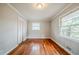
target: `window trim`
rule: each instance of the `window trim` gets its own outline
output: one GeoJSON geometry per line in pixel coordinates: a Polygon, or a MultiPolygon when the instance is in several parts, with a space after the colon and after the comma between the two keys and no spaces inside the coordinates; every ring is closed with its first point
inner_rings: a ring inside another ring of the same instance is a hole
{"type": "Polygon", "coordinates": [[[32,24],[32,30],[35,31],[39,31],[40,30],[40,23],[36,22],[33,22],[32,24]],[[39,24],[39,26],[33,26],[34,23],[35,25],[35,23],[39,24]],[[33,28],[35,27],[39,27],[39,29],[35,30],[37,29],[34,30],[33,28]]]}
{"type": "MultiPolygon", "coordinates": [[[[72,37],[65,36],[61,34],[62,28],[61,30],[62,22],[62,18],[67,16],[68,15],[73,13],[77,11],[79,11],[77,8],[76,10],[72,10],[68,12],[63,15],[59,16],[59,31],[60,35],[58,36],[69,39],[73,39],[74,41],[74,38],[72,37]],[[71,12],[72,11],[74,12],[71,12]]],[[[77,17],[79,17],[79,15],[75,16],[70,19],[77,17]]]]}

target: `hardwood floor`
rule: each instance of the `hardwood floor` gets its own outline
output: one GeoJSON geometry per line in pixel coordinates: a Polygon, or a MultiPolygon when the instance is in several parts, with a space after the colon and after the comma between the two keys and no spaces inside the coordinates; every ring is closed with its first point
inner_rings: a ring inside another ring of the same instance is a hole
{"type": "Polygon", "coordinates": [[[22,43],[12,51],[7,55],[68,55],[70,54],[63,49],[50,39],[30,39],[26,40],[26,41],[22,43]]]}

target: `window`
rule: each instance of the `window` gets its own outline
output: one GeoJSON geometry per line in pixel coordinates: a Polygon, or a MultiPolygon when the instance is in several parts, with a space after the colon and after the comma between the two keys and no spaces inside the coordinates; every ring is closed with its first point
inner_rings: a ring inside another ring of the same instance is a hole
{"type": "Polygon", "coordinates": [[[32,30],[40,30],[40,23],[32,23],[32,30]]]}
{"type": "Polygon", "coordinates": [[[77,12],[74,12],[66,16],[61,19],[61,31],[60,31],[62,36],[63,36],[74,39],[79,39],[79,11],[75,11],[77,12]]]}

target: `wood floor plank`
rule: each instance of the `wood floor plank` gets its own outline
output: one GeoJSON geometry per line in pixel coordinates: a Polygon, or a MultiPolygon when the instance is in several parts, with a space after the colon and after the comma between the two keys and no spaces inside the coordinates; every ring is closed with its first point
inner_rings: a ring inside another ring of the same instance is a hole
{"type": "Polygon", "coordinates": [[[67,52],[55,43],[55,42],[50,39],[29,39],[25,41],[12,51],[7,55],[69,55],[69,53],[67,52]]]}

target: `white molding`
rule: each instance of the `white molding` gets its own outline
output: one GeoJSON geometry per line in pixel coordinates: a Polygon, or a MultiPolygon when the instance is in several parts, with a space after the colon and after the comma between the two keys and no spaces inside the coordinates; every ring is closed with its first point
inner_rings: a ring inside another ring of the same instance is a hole
{"type": "Polygon", "coordinates": [[[27,39],[34,39],[32,38],[38,39],[36,38],[42,39],[46,38],[49,39],[51,37],[27,37],[27,39]]]}
{"type": "Polygon", "coordinates": [[[60,19],[76,11],[79,10],[79,7],[75,7],[75,8],[68,11],[60,16],[59,17],[60,19]]]}
{"type": "Polygon", "coordinates": [[[68,8],[73,4],[71,3],[67,5],[62,9],[62,10],[53,17],[51,18],[54,19],[58,16],[68,8]]]}
{"type": "MultiPolygon", "coordinates": [[[[6,55],[18,46],[20,43],[18,44],[17,42],[17,45],[5,53],[3,54],[6,55]]],[[[25,40],[22,41],[28,40],[27,39],[26,37],[25,40]]],[[[21,41],[21,43],[22,43],[22,42],[21,41]]]]}
{"type": "Polygon", "coordinates": [[[50,36],[50,39],[60,46],[62,48],[70,54],[73,55],[75,55],[67,49],[57,42],[52,38],[50,36]]]}
{"type": "MultiPolygon", "coordinates": [[[[66,51],[72,55],[75,55],[69,51],[57,42],[54,40],[52,39],[54,38],[48,37],[36,37],[36,38],[38,38],[45,39],[43,38],[51,39],[53,41],[66,51]]],[[[9,51],[4,54],[5,55],[6,55],[18,46],[20,44],[18,44],[13,48],[9,50],[9,51]]],[[[35,37],[29,37],[29,38],[26,39],[31,39],[35,38],[35,37]]]]}
{"type": "Polygon", "coordinates": [[[5,53],[3,54],[6,55],[18,46],[18,43],[17,45],[5,53]]]}
{"type": "Polygon", "coordinates": [[[13,6],[9,3],[5,3],[13,10],[20,16],[24,19],[24,16],[13,6]]]}

